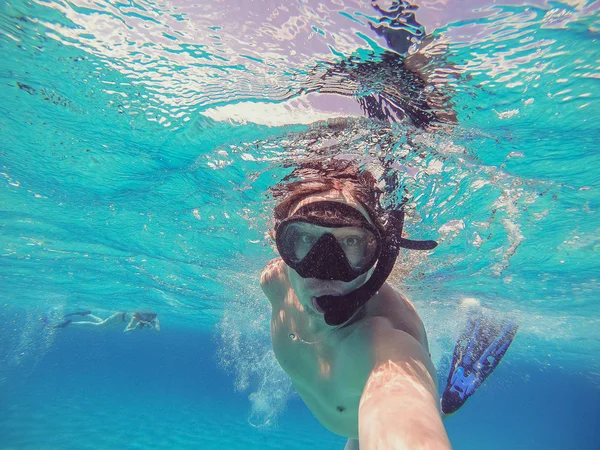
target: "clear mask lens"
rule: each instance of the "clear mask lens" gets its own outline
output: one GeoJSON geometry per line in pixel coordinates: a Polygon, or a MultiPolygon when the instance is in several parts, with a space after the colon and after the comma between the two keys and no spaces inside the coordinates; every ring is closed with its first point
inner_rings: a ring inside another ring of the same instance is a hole
{"type": "Polygon", "coordinates": [[[335,239],[339,246],[343,251],[349,264],[353,269],[362,270],[365,266],[371,262],[373,257],[377,250],[377,237],[370,231],[366,229],[357,227],[326,227],[304,222],[289,223],[282,232],[282,243],[286,248],[288,255],[292,257],[296,262],[300,262],[315,246],[319,244],[321,238],[327,234],[331,234],[335,239]]]}

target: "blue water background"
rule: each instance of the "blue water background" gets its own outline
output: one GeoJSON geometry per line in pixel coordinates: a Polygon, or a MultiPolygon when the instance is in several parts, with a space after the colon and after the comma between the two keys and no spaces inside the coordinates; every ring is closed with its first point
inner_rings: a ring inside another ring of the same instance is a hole
{"type": "MultiPolygon", "coordinates": [[[[91,337],[89,333],[77,332],[58,336],[32,373],[25,379],[16,375],[29,364],[27,352],[40,351],[40,342],[31,342],[32,347],[26,348],[21,367],[8,377],[9,389],[3,389],[0,428],[3,448],[199,448],[330,449],[343,448],[344,440],[326,431],[313,417],[297,396],[292,397],[274,426],[259,429],[248,424],[249,404],[246,393],[236,393],[231,389],[235,379],[219,368],[218,351],[214,333],[166,326],[160,336],[142,334],[122,336],[120,331],[91,337]]],[[[553,448],[597,448],[599,432],[596,426],[599,411],[600,393],[595,384],[574,366],[541,370],[539,366],[512,355],[460,412],[445,421],[452,443],[456,449],[553,448]]],[[[15,324],[25,325],[25,320],[16,320],[15,324]]]]}
{"type": "MultiPolygon", "coordinates": [[[[215,18],[178,6],[141,2],[128,5],[13,2],[1,4],[0,157],[0,448],[342,448],[344,441],[321,428],[290,388],[269,357],[268,306],[257,284],[261,268],[275,254],[266,236],[272,204],[266,191],[290,170],[284,166],[295,158],[282,142],[307,128],[296,124],[271,127],[239,119],[217,121],[200,114],[212,108],[248,101],[278,104],[301,87],[301,76],[316,63],[337,58],[342,49],[363,50],[379,45],[366,38],[369,28],[356,13],[323,15],[316,46],[298,47],[293,58],[285,40],[266,42],[262,33],[241,35],[238,26],[221,27],[229,20],[261,21],[262,16],[239,10],[215,18]],[[112,311],[150,309],[158,313],[164,330],[159,334],[86,333],[70,329],[51,332],[39,319],[58,320],[62,314],[87,308],[107,317],[112,311]],[[258,428],[249,425],[266,419],[275,424],[258,428]]],[[[453,343],[462,322],[459,307],[462,297],[476,297],[487,310],[513,315],[520,324],[519,335],[499,368],[462,410],[445,422],[455,448],[600,449],[598,430],[600,383],[599,239],[597,213],[600,204],[597,4],[554,4],[483,6],[466,19],[455,18],[435,32],[453,37],[447,59],[461,68],[462,76],[446,75],[460,123],[453,132],[430,133],[401,163],[418,174],[406,181],[413,209],[406,227],[411,237],[438,238],[441,246],[425,258],[402,254],[399,266],[411,268],[393,284],[414,300],[427,328],[433,356],[443,384],[453,343]]],[[[401,141],[408,130],[395,130],[401,141]]]]}

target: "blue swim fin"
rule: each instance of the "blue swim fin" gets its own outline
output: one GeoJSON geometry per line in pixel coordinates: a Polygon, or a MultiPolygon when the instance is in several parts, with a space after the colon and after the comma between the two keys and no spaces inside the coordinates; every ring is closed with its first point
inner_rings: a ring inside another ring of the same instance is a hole
{"type": "Polygon", "coordinates": [[[468,324],[460,336],[455,346],[453,358],[445,390],[442,396],[442,411],[446,414],[451,414],[457,411],[478,388],[497,366],[512,342],[518,329],[518,325],[509,320],[495,320],[479,311],[470,313],[468,317],[468,324]]]}
{"type": "Polygon", "coordinates": [[[73,320],[69,319],[63,322],[53,326],[51,327],[55,329],[61,328],[64,328],[69,325],[72,321],[73,320]]]}

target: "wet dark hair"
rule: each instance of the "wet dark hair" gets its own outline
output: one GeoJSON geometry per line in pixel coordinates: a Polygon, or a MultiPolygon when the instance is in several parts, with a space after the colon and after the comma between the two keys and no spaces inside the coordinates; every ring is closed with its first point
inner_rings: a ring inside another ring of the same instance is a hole
{"type": "Polygon", "coordinates": [[[347,192],[364,207],[377,227],[383,228],[383,208],[381,204],[381,198],[383,191],[378,187],[376,178],[366,170],[362,170],[352,161],[331,158],[306,161],[296,168],[277,185],[271,188],[271,194],[278,202],[274,209],[274,230],[285,219],[289,216],[294,207],[305,198],[309,196],[334,190],[347,192]]]}
{"type": "Polygon", "coordinates": [[[149,322],[150,321],[154,320],[157,316],[157,314],[156,313],[148,312],[139,312],[139,311],[133,313],[133,317],[140,320],[149,322]]]}

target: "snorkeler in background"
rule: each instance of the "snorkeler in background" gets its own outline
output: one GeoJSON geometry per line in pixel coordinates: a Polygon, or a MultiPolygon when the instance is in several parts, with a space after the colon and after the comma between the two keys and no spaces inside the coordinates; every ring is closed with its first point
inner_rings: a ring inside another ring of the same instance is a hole
{"type": "Polygon", "coordinates": [[[117,312],[105,319],[95,315],[90,311],[81,311],[67,314],[63,316],[64,321],[51,327],[55,329],[64,328],[68,326],[80,328],[103,329],[115,328],[121,326],[126,323],[124,332],[129,332],[144,329],[151,329],[156,332],[160,332],[160,324],[156,314],[148,312],[135,312],[129,317],[127,312],[117,312]]]}
{"type": "Polygon", "coordinates": [[[346,449],[447,449],[452,448],[442,421],[443,414],[455,412],[494,370],[514,337],[517,328],[513,323],[499,324],[474,313],[470,315],[467,329],[457,344],[447,385],[441,403],[438,391],[436,370],[431,360],[426,332],[419,314],[410,300],[386,283],[401,249],[413,251],[431,251],[437,246],[437,242],[410,240],[402,237],[404,214],[402,205],[385,210],[382,205],[382,192],[375,177],[366,170],[361,171],[349,161],[328,158],[299,167],[286,179],[296,180],[274,188],[273,194],[278,203],[274,209],[275,224],[273,234],[280,257],[268,263],[261,276],[261,286],[272,307],[271,332],[273,349],[278,362],[291,378],[293,386],[317,419],[332,432],[348,438],[346,449]]]}

